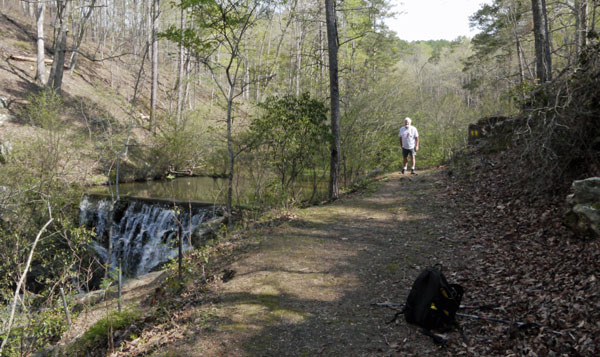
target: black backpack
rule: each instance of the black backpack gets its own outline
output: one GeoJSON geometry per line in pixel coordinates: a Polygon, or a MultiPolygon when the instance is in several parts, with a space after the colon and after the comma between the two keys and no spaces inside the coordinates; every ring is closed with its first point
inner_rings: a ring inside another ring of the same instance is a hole
{"type": "Polygon", "coordinates": [[[414,282],[405,304],[404,312],[405,318],[408,323],[419,325],[427,330],[446,330],[454,326],[458,326],[455,318],[457,310],[459,309],[464,290],[459,284],[449,284],[439,268],[435,267],[431,267],[422,271],[414,282]]]}

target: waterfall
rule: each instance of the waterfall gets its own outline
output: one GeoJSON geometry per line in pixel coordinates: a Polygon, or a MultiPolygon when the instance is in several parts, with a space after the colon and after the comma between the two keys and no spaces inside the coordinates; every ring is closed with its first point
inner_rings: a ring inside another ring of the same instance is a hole
{"type": "MultiPolygon", "coordinates": [[[[120,258],[124,274],[131,276],[137,276],[147,273],[157,266],[164,263],[177,256],[178,246],[177,234],[178,227],[177,220],[182,224],[184,242],[183,250],[190,249],[190,236],[199,225],[210,218],[214,218],[215,214],[212,209],[195,207],[191,209],[175,208],[163,201],[152,202],[148,200],[128,199],[124,201],[119,201],[115,206],[112,236],[112,251],[110,255],[111,266],[116,267],[120,258]]],[[[92,246],[105,262],[108,258],[108,227],[109,213],[112,206],[111,201],[107,199],[94,199],[87,197],[80,202],[80,223],[92,229],[96,235],[92,246]]]]}

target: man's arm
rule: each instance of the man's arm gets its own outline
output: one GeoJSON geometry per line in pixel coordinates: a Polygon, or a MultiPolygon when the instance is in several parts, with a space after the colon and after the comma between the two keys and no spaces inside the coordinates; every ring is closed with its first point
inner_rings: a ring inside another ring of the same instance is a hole
{"type": "Polygon", "coordinates": [[[399,138],[400,146],[403,147],[402,129],[402,127],[399,131],[398,138],[399,138]]]}
{"type": "Polygon", "coordinates": [[[419,139],[418,135],[415,139],[415,151],[418,151],[419,149],[419,139]]]}

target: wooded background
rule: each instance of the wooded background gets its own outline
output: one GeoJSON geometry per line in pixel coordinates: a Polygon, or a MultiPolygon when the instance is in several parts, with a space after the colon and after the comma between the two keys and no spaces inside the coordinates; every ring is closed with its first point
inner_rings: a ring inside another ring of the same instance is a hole
{"type": "MultiPolygon", "coordinates": [[[[286,206],[300,201],[295,182],[330,182],[329,198],[336,198],[340,189],[352,187],[373,170],[398,170],[401,160],[397,133],[407,115],[419,131],[422,145],[418,155],[418,168],[444,164],[467,146],[467,126],[483,117],[513,116],[527,110],[545,115],[560,106],[544,88],[558,88],[586,65],[598,41],[598,1],[495,0],[472,15],[471,21],[481,32],[471,39],[405,42],[387,28],[384,19],[392,15],[389,0],[310,1],[208,0],[163,1],[157,0],[87,0],[26,1],[2,0],[1,41],[6,65],[0,90],[8,93],[5,108],[16,119],[0,137],[0,277],[0,299],[4,304],[20,298],[36,308],[53,305],[60,285],[73,292],[77,281],[93,281],[93,270],[103,266],[86,247],[92,236],[77,223],[77,202],[83,190],[81,185],[165,177],[168,172],[189,172],[229,176],[227,208],[230,214],[235,203],[263,208],[286,206]],[[232,202],[236,181],[242,174],[255,185],[253,192],[232,202]],[[37,235],[43,231],[58,239],[41,239],[28,276],[27,259],[37,235]],[[35,61],[32,71],[17,63],[35,61]]],[[[530,158],[542,157],[543,173],[566,171],[555,162],[560,153],[546,143],[528,151],[530,158]]],[[[54,340],[65,327],[58,317],[50,328],[32,330],[36,337],[26,348],[32,351],[54,340]]],[[[552,130],[520,131],[520,138],[552,141],[560,123],[552,122],[552,130]]],[[[12,324],[3,323],[3,349],[12,324]]],[[[30,319],[31,326],[41,326],[38,314],[30,319]]],[[[312,195],[313,202],[327,198],[312,195]]]]}

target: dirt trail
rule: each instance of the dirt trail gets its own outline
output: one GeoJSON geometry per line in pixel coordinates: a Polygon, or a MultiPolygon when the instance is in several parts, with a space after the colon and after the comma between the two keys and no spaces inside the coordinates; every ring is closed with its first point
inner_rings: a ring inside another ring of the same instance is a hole
{"type": "MultiPolygon", "coordinates": [[[[308,356],[321,355],[344,356],[426,354],[436,352],[438,348],[430,340],[401,320],[399,324],[385,324],[395,313],[390,310],[369,305],[374,302],[403,302],[415,277],[423,267],[439,262],[447,266],[453,264],[453,244],[448,232],[452,231],[452,221],[447,213],[450,209],[442,194],[445,189],[442,171],[431,170],[415,176],[395,174],[385,176],[374,190],[344,198],[330,205],[299,210],[294,219],[263,234],[257,247],[236,261],[231,268],[237,272],[231,281],[213,285],[205,304],[189,309],[180,320],[177,330],[163,336],[164,341],[153,348],[153,355],[224,356],[308,356]]],[[[129,353],[137,349],[130,345],[129,353]]]]}

